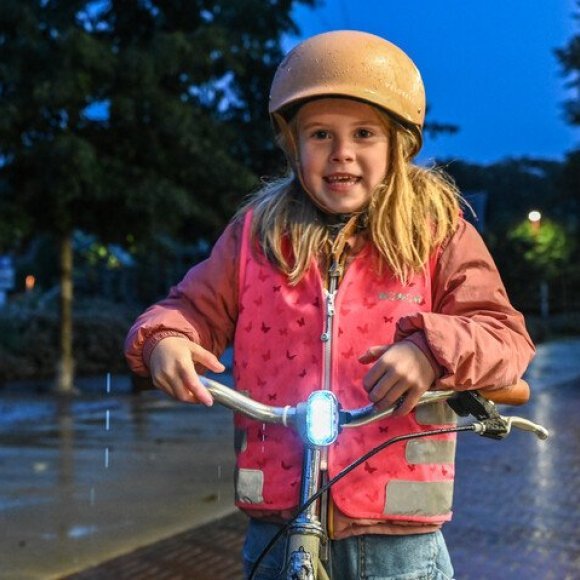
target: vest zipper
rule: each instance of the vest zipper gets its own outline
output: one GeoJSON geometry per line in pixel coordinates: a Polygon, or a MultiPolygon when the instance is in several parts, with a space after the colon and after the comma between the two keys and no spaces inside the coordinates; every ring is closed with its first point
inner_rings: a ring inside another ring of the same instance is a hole
{"type": "Polygon", "coordinates": [[[326,310],[325,329],[320,338],[324,344],[323,357],[324,355],[323,370],[323,390],[331,390],[331,375],[333,332],[333,324],[335,313],[335,300],[338,286],[338,282],[340,275],[340,265],[335,261],[332,265],[329,271],[329,286],[326,292],[326,310]]]}
{"type": "MultiPolygon", "coordinates": [[[[332,390],[331,378],[332,362],[333,338],[333,327],[335,312],[335,301],[341,270],[339,263],[335,260],[329,270],[329,277],[328,288],[326,291],[326,313],[324,330],[321,336],[321,340],[323,343],[323,365],[322,388],[325,390],[332,390]]],[[[321,470],[326,472],[328,460],[328,449],[323,447],[321,457],[321,470]]]]}

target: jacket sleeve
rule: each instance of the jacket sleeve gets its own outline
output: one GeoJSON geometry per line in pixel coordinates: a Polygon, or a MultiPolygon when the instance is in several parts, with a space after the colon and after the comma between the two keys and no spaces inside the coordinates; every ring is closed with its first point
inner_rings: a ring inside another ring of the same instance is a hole
{"type": "Polygon", "coordinates": [[[417,313],[403,318],[398,323],[395,340],[411,340],[421,347],[427,347],[441,371],[435,388],[450,388],[458,390],[491,387],[500,387],[513,384],[521,377],[534,354],[534,347],[526,329],[523,317],[510,303],[496,266],[483,241],[472,225],[461,219],[458,229],[441,249],[432,278],[432,312],[417,313]]]}
{"type": "Polygon", "coordinates": [[[216,243],[209,258],[190,269],[180,283],[171,289],[167,297],[149,308],[139,316],[131,328],[125,341],[125,355],[131,371],[141,376],[148,376],[148,362],[150,353],[159,341],[168,336],[182,335],[199,344],[219,357],[233,338],[237,312],[239,246],[241,239],[241,222],[237,221],[230,224],[216,243]]]}

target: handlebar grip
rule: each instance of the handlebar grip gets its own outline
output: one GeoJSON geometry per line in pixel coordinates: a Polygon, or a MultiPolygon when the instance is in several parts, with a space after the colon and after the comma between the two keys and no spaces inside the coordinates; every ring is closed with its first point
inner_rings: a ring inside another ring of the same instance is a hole
{"type": "Polygon", "coordinates": [[[530,397],[530,388],[528,383],[524,380],[520,378],[515,384],[504,387],[492,389],[483,389],[478,391],[479,394],[486,399],[496,403],[516,406],[524,404],[528,402],[530,397]]]}

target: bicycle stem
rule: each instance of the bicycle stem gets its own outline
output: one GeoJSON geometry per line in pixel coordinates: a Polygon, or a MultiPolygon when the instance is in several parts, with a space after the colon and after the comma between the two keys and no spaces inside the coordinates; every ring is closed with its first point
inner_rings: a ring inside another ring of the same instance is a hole
{"type": "Polygon", "coordinates": [[[288,578],[317,578],[315,571],[322,568],[319,559],[321,542],[326,542],[324,527],[319,515],[318,501],[309,501],[315,496],[320,487],[322,448],[307,445],[304,449],[303,458],[303,474],[300,492],[300,505],[304,506],[293,521],[288,530],[288,544],[286,568],[288,578]]]}

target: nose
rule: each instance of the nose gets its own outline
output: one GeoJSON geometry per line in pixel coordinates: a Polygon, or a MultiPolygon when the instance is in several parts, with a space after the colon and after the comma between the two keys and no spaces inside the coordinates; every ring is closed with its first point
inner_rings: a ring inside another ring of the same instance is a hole
{"type": "Polygon", "coordinates": [[[333,161],[337,162],[352,161],[354,157],[353,143],[349,139],[341,137],[336,137],[333,141],[333,147],[331,157],[333,161]]]}

